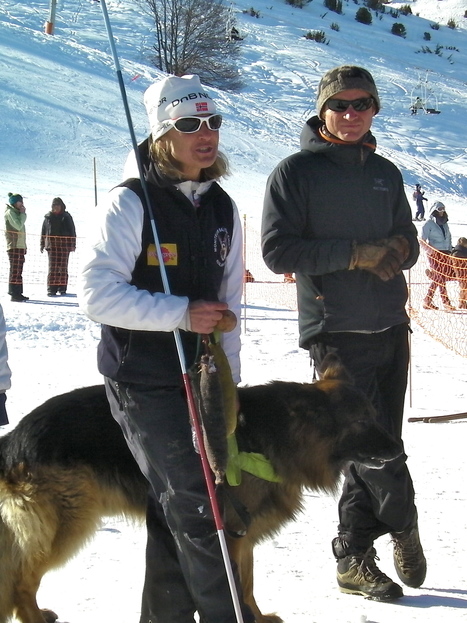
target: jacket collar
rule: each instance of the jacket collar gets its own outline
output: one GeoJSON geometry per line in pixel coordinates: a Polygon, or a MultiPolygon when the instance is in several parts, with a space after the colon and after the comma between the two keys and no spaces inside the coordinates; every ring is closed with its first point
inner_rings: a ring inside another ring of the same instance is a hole
{"type": "Polygon", "coordinates": [[[366,160],[367,157],[375,151],[376,147],[376,140],[370,131],[357,143],[349,143],[341,140],[327,132],[323,122],[318,116],[313,116],[305,123],[300,136],[300,144],[302,149],[310,151],[314,153],[322,153],[327,157],[335,161],[351,163],[359,163],[366,160]]]}

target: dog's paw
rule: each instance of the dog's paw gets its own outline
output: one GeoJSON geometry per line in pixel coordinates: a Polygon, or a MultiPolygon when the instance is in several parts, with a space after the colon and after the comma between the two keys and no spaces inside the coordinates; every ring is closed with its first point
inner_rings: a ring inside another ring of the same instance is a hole
{"type": "Polygon", "coordinates": [[[51,610],[47,609],[41,609],[42,616],[43,616],[46,623],[54,623],[57,621],[58,617],[56,613],[51,610]]]}

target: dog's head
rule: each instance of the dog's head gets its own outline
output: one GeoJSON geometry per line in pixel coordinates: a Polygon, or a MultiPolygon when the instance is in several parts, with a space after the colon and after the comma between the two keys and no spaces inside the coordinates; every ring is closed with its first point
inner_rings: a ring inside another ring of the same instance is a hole
{"type": "Polygon", "coordinates": [[[376,422],[374,409],[366,396],[353,385],[348,374],[336,358],[330,358],[322,372],[322,378],[314,383],[298,383],[277,381],[264,385],[239,388],[241,415],[237,432],[239,447],[242,451],[262,453],[270,460],[276,472],[285,482],[314,489],[332,490],[337,486],[340,473],[347,462],[354,461],[377,467],[401,454],[402,450],[397,442],[376,422]]]}
{"type": "Polygon", "coordinates": [[[377,422],[375,409],[364,393],[354,386],[352,378],[336,355],[329,354],[324,359],[320,369],[320,380],[316,382],[316,386],[326,394],[335,424],[339,432],[334,451],[334,456],[340,461],[356,461],[371,467],[380,467],[386,462],[398,457],[402,452],[401,445],[377,422]]]}

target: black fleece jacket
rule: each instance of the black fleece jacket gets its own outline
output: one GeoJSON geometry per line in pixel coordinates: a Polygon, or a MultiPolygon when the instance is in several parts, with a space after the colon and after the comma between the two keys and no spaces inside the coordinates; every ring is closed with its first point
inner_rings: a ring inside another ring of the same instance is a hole
{"type": "Polygon", "coordinates": [[[352,243],[370,242],[400,234],[406,237],[410,245],[410,254],[402,268],[408,269],[416,262],[419,252],[416,229],[412,222],[411,211],[404,190],[401,172],[390,161],[374,153],[376,142],[370,131],[359,144],[339,144],[326,141],[318,132],[322,122],[314,116],[306,123],[301,135],[301,151],[283,160],[275,169],[268,180],[264,204],[262,228],[262,250],[264,259],[269,268],[276,273],[296,272],[299,317],[300,345],[307,349],[314,335],[329,331],[380,331],[409,320],[405,310],[407,288],[403,273],[386,282],[370,272],[358,269],[349,271],[352,243]]]}

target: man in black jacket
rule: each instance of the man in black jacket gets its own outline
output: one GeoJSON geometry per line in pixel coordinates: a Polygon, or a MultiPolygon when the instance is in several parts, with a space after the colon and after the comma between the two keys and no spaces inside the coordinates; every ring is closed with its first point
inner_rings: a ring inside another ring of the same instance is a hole
{"type": "MultiPolygon", "coordinates": [[[[306,122],[301,135],[301,151],[287,158],[279,164],[268,180],[262,224],[262,249],[265,262],[275,273],[295,273],[298,297],[300,346],[309,350],[317,373],[327,352],[337,353],[357,384],[368,396],[376,408],[380,423],[401,443],[404,398],[407,384],[409,319],[406,312],[407,288],[402,271],[414,265],[420,252],[400,171],[388,160],[375,154],[376,142],[370,131],[373,117],[380,110],[380,100],[372,75],[362,67],[342,66],[326,72],[318,87],[317,114],[306,122]]],[[[339,506],[339,534],[333,541],[333,551],[338,563],[337,580],[342,591],[381,600],[392,600],[403,596],[401,587],[379,570],[376,564],[375,538],[390,533],[394,543],[394,561],[399,578],[408,586],[419,587],[425,579],[426,561],[420,544],[413,485],[406,463],[406,454],[402,455],[378,470],[353,463],[347,471],[339,506]]]]}

